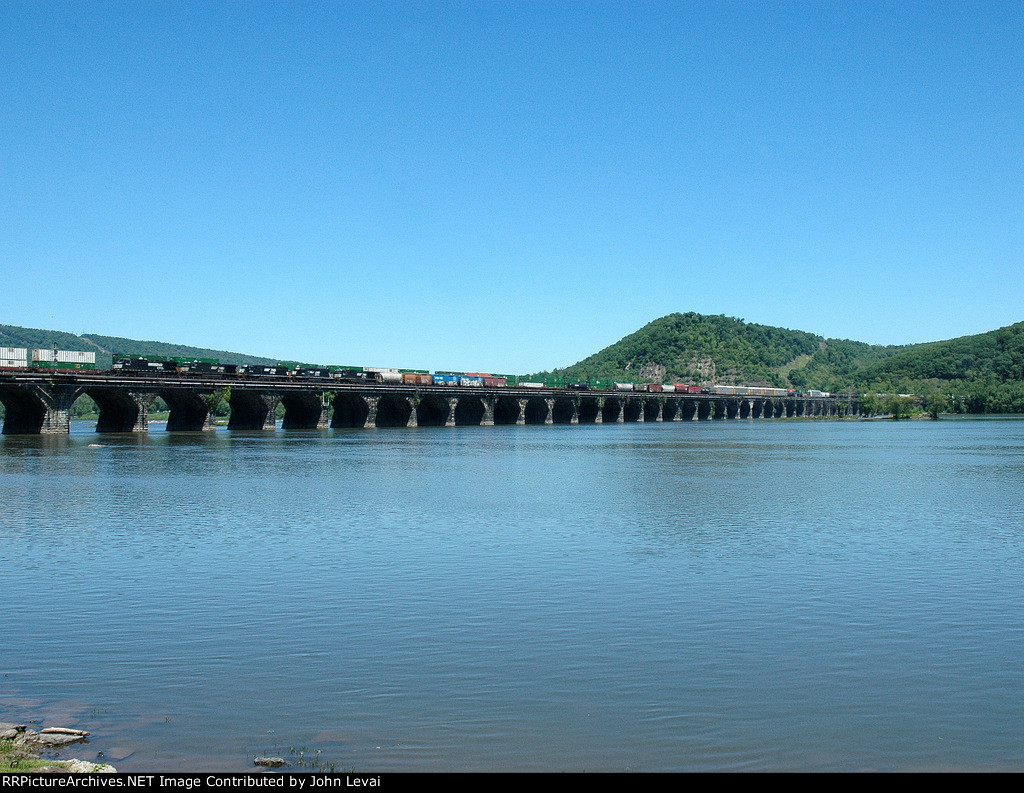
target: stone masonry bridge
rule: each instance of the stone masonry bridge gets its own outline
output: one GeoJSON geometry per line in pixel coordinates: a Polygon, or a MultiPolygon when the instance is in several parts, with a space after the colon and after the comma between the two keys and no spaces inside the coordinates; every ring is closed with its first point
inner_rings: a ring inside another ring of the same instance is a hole
{"type": "Polygon", "coordinates": [[[150,404],[159,396],[170,406],[167,431],[202,431],[216,428],[211,409],[226,396],[230,407],[228,430],[275,430],[278,405],[284,405],[283,429],[299,429],[556,424],[580,424],[814,417],[841,417],[860,413],[856,397],[764,397],[731,395],[593,391],[512,387],[490,388],[339,383],[329,380],[211,375],[138,376],[119,373],[77,371],[72,373],[0,373],[0,401],[7,411],[2,434],[69,433],[71,407],[84,393],[91,397],[100,409],[96,432],[147,432],[150,404]]]}

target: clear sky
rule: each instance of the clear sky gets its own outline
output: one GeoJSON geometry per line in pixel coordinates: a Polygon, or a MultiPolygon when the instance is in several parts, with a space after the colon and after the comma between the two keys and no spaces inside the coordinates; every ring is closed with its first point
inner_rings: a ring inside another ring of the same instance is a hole
{"type": "Polygon", "coordinates": [[[0,323],[164,341],[319,363],[517,373],[570,365],[666,313],[693,311],[880,344],[928,341],[982,332],[1024,319],[1024,9],[1019,2],[565,2],[212,2],[0,2],[0,323]]]}

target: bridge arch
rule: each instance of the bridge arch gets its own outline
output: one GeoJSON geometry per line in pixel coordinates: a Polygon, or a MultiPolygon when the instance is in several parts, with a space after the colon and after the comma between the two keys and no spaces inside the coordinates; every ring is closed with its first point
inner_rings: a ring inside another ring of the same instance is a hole
{"type": "Polygon", "coordinates": [[[331,428],[363,428],[369,413],[369,407],[363,398],[354,394],[339,393],[333,400],[333,414],[330,424],[331,428]]]}
{"type": "Polygon", "coordinates": [[[661,400],[656,398],[649,398],[643,405],[643,414],[645,422],[656,422],[661,414],[661,400]]]}
{"type": "MultiPolygon", "coordinates": [[[[230,413],[228,426],[228,430],[272,430],[276,428],[276,410],[281,398],[278,395],[247,389],[232,389],[229,398],[230,413]]],[[[103,415],[101,406],[101,420],[103,415]]]]}
{"type": "Polygon", "coordinates": [[[413,408],[408,398],[403,395],[395,394],[388,394],[382,397],[377,401],[375,423],[376,427],[405,427],[409,425],[409,421],[413,414],[413,408]]]}
{"type": "Polygon", "coordinates": [[[578,419],[575,399],[570,397],[559,397],[554,399],[552,407],[552,423],[557,424],[572,424],[574,417],[578,419]]]}
{"type": "Polygon", "coordinates": [[[416,409],[417,422],[418,426],[434,427],[439,426],[445,426],[450,408],[448,398],[434,394],[426,394],[421,397],[416,409]]]}
{"type": "Polygon", "coordinates": [[[597,418],[601,415],[601,408],[598,397],[581,397],[577,409],[578,423],[583,424],[592,424],[597,422],[597,418]]]}
{"type": "MultiPolygon", "coordinates": [[[[282,420],[282,429],[288,430],[295,429],[311,429],[326,428],[327,424],[326,417],[330,403],[318,392],[287,392],[280,395],[280,401],[286,411],[282,420]]],[[[361,422],[358,426],[364,426],[361,422]]]]}
{"type": "Polygon", "coordinates": [[[214,389],[201,389],[176,388],[159,391],[159,395],[169,407],[169,412],[166,429],[170,432],[187,431],[211,431],[216,429],[215,421],[211,411],[211,399],[214,389]]]}
{"type": "Polygon", "coordinates": [[[619,397],[606,397],[601,410],[602,420],[603,423],[614,423],[619,421],[623,410],[623,400],[619,397]]]}
{"type": "Polygon", "coordinates": [[[0,401],[5,409],[5,417],[3,427],[3,434],[39,434],[42,430],[48,407],[44,400],[32,389],[27,387],[3,385],[0,389],[0,401]]]}
{"type": "Polygon", "coordinates": [[[486,410],[483,400],[477,394],[459,397],[454,409],[454,421],[456,426],[479,426],[483,420],[486,410]]]}
{"type": "Polygon", "coordinates": [[[499,396],[496,400],[494,406],[494,425],[514,425],[518,423],[520,416],[520,405],[518,399],[510,396],[499,396]]]}
{"type": "Polygon", "coordinates": [[[549,409],[548,403],[546,399],[541,397],[532,397],[527,400],[525,411],[525,423],[529,425],[546,424],[548,419],[549,409]]]}
{"type": "Polygon", "coordinates": [[[96,404],[99,411],[96,433],[145,432],[148,428],[148,411],[156,395],[131,391],[127,389],[116,387],[89,387],[84,391],[96,404]]]}

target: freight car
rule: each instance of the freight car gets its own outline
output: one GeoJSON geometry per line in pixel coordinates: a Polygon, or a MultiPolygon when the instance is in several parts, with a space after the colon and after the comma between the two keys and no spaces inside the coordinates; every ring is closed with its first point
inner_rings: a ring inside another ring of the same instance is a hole
{"type": "Polygon", "coordinates": [[[747,386],[717,385],[712,388],[712,393],[725,395],[752,396],[784,397],[795,395],[795,391],[783,388],[747,386]]]}

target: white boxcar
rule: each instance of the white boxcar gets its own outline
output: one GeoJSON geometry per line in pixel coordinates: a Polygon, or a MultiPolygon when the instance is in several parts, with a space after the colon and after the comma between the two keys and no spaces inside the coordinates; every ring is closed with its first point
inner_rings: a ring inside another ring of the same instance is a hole
{"type": "MultiPolygon", "coordinates": [[[[60,363],[70,363],[95,364],[95,352],[74,351],[58,349],[56,361],[60,363]]],[[[54,359],[54,354],[52,349],[33,349],[31,357],[32,362],[52,362],[54,359]]]]}

